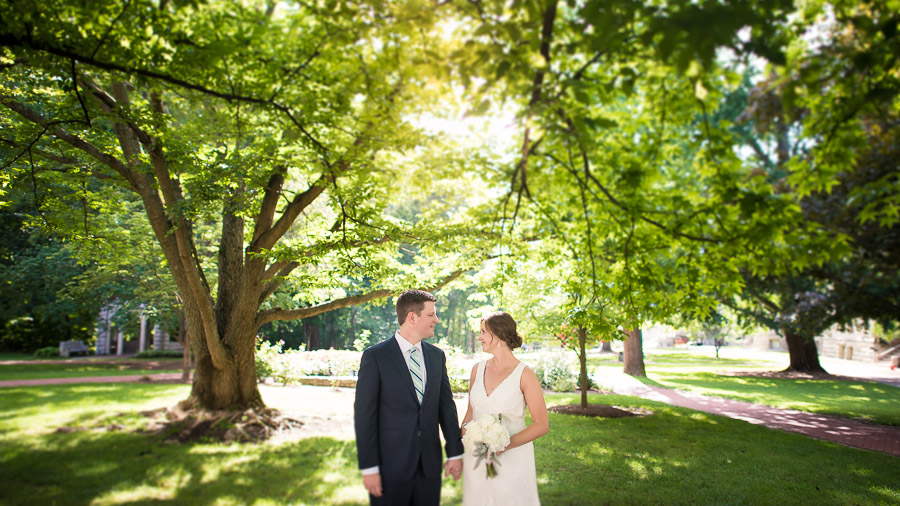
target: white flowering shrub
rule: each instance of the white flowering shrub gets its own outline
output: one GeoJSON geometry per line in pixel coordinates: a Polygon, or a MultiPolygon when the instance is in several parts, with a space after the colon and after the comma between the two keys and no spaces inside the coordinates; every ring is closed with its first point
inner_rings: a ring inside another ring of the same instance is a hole
{"type": "Polygon", "coordinates": [[[576,358],[572,352],[564,350],[559,351],[545,352],[540,354],[532,367],[540,383],[543,388],[548,388],[554,391],[573,391],[577,385],[576,358]]]}

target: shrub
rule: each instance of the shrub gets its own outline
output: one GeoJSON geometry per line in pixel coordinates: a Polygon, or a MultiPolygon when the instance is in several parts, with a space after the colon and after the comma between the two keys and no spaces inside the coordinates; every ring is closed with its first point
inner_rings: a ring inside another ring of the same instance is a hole
{"type": "Polygon", "coordinates": [[[147,350],[136,353],[133,358],[140,359],[172,358],[183,358],[183,350],[147,350]]]}
{"type": "Polygon", "coordinates": [[[469,387],[469,377],[458,377],[450,376],[449,380],[452,392],[457,393],[468,393],[469,387]]]}
{"type": "Polygon", "coordinates": [[[47,357],[54,357],[59,356],[59,347],[54,347],[43,347],[38,349],[34,352],[33,356],[38,358],[47,357]]]}
{"type": "Polygon", "coordinates": [[[271,377],[276,368],[279,356],[282,352],[283,341],[273,344],[260,337],[257,337],[255,355],[255,361],[257,380],[261,382],[267,377],[271,377]]]}
{"type": "Polygon", "coordinates": [[[574,391],[577,385],[576,377],[568,376],[570,377],[557,377],[552,384],[549,385],[549,388],[555,392],[570,392],[574,391]]]}
{"type": "Polygon", "coordinates": [[[548,353],[541,353],[533,367],[535,373],[542,387],[552,389],[558,391],[556,387],[561,388],[567,386],[570,381],[572,385],[570,389],[561,391],[572,391],[577,383],[577,376],[573,371],[573,366],[574,358],[571,353],[567,353],[563,351],[557,351],[548,353]]]}
{"type": "Polygon", "coordinates": [[[445,352],[446,359],[446,363],[448,375],[451,379],[455,377],[461,377],[465,378],[467,383],[471,368],[471,359],[462,348],[457,347],[444,342],[440,342],[434,344],[445,352]]]}
{"type": "Polygon", "coordinates": [[[303,349],[297,350],[283,350],[283,342],[273,344],[258,338],[255,357],[258,381],[262,381],[266,376],[279,383],[288,384],[296,383],[300,377],[309,376],[355,376],[358,369],[361,353],[357,351],[347,350],[316,350],[308,352],[303,349]]]}

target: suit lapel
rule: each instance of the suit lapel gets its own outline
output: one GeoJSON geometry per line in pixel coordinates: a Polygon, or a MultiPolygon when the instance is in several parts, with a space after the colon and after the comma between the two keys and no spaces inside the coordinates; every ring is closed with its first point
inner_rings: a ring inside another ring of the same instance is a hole
{"type": "Polygon", "coordinates": [[[441,376],[440,365],[440,361],[437,354],[438,350],[431,345],[422,341],[423,356],[425,363],[427,381],[425,387],[425,391],[423,395],[423,404],[433,390],[440,387],[441,376]]]}
{"type": "Polygon", "coordinates": [[[407,385],[410,394],[416,402],[418,402],[415,391],[410,372],[405,359],[396,338],[392,337],[388,345],[388,354],[396,367],[403,383],[407,385]]]}

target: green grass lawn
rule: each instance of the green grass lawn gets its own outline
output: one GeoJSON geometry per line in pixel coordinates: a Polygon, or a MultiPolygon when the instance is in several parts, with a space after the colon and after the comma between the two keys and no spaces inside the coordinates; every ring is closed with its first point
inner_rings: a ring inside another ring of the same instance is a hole
{"type": "MultiPolygon", "coordinates": [[[[756,371],[771,371],[781,369],[776,364],[762,360],[726,358],[719,358],[681,352],[656,351],[645,357],[647,378],[640,380],[646,384],[691,391],[707,395],[739,400],[781,408],[864,419],[886,425],[900,425],[900,388],[875,382],[864,382],[771,378],[727,375],[733,373],[756,371]]],[[[590,370],[613,365],[621,367],[616,356],[602,355],[589,358],[590,370]]]]}
{"type": "MultiPolygon", "coordinates": [[[[170,405],[187,396],[189,386],[141,384],[85,384],[0,389],[0,488],[4,504],[146,504],[164,502],[208,504],[367,504],[356,466],[354,441],[321,437],[256,445],[206,443],[167,445],[158,437],[133,431],[143,423],[137,411],[170,405]]],[[[535,444],[540,495],[544,504],[897,504],[900,500],[900,458],[854,449],[715,416],[629,397],[591,395],[590,402],[653,409],[651,416],[615,419],[597,419],[551,414],[551,432],[535,444]]],[[[461,482],[444,481],[442,504],[460,504],[461,482]]],[[[290,404],[291,396],[275,390],[284,387],[263,387],[264,398],[290,404]]],[[[576,395],[554,394],[546,397],[550,405],[577,401],[576,395]]]]}
{"type": "Polygon", "coordinates": [[[46,360],[65,360],[65,358],[57,356],[51,357],[36,357],[32,354],[19,353],[5,352],[0,352],[0,361],[23,361],[46,360]]]}
{"type": "Polygon", "coordinates": [[[57,378],[68,378],[110,376],[144,375],[174,372],[181,372],[180,370],[160,369],[132,369],[124,364],[112,362],[98,362],[89,364],[81,363],[69,363],[63,362],[48,364],[26,364],[4,365],[0,366],[0,381],[57,378]]]}
{"type": "Polygon", "coordinates": [[[762,377],[733,377],[705,371],[677,372],[673,370],[648,370],[648,381],[665,387],[688,390],[708,395],[740,400],[782,408],[865,419],[876,423],[900,426],[900,388],[874,382],[766,378],[762,377]]]}

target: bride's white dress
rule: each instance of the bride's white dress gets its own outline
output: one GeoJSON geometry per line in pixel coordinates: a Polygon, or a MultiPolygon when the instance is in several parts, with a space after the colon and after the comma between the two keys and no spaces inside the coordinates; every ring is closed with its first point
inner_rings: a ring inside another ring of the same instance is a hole
{"type": "MultiPolygon", "coordinates": [[[[499,457],[498,476],[490,479],[486,477],[485,463],[483,461],[476,467],[476,459],[467,448],[464,458],[463,487],[463,506],[472,506],[539,505],[533,443],[529,443],[506,451],[499,457]]],[[[525,364],[520,361],[516,368],[488,396],[484,384],[484,371],[486,362],[482,361],[478,365],[475,383],[470,389],[469,401],[472,406],[475,419],[484,414],[502,414],[502,420],[512,436],[527,427],[524,420],[526,406],[525,399],[520,387],[521,377],[525,364]]]]}

